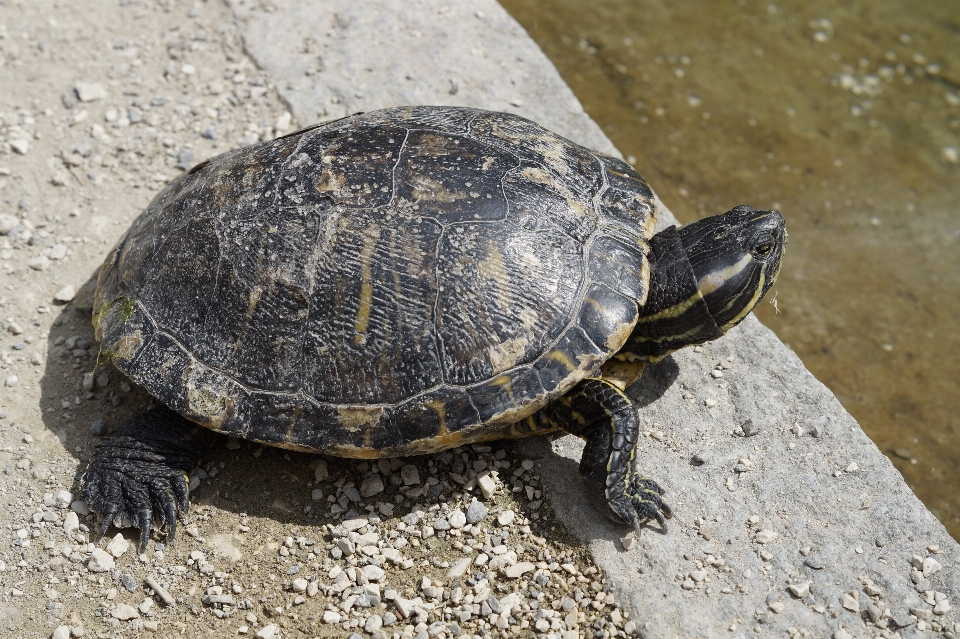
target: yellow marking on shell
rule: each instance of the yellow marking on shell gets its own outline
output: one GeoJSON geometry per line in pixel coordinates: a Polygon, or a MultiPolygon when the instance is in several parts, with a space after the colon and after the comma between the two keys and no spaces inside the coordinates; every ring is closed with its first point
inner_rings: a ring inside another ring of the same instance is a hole
{"type": "Polygon", "coordinates": [[[251,318],[255,311],[256,307],[261,299],[263,290],[261,286],[255,286],[250,292],[248,300],[247,318],[251,318]]]}
{"type": "Polygon", "coordinates": [[[702,294],[699,290],[686,300],[652,315],[639,317],[638,323],[647,323],[663,319],[679,317],[689,309],[694,304],[703,298],[702,294]]]}
{"type": "Polygon", "coordinates": [[[488,356],[494,373],[498,373],[512,368],[524,354],[529,343],[529,338],[525,336],[520,336],[492,346],[488,349],[488,356]]]}
{"type": "Polygon", "coordinates": [[[633,331],[635,323],[630,322],[628,323],[622,323],[612,330],[605,341],[604,346],[609,350],[615,352],[622,348],[629,338],[633,331]]]}
{"type": "Polygon", "coordinates": [[[487,284],[488,291],[491,287],[495,292],[494,296],[500,308],[505,312],[509,312],[513,301],[511,281],[510,275],[504,263],[502,255],[498,247],[493,242],[486,245],[485,255],[477,267],[477,273],[482,282],[487,284]]]}
{"type": "MultiPolygon", "coordinates": [[[[345,185],[346,181],[343,175],[338,174],[326,168],[322,173],[319,180],[316,184],[315,189],[321,194],[329,194],[338,199],[352,199],[353,195],[350,189],[345,185]]],[[[324,160],[328,159],[325,156],[324,160]]]]}
{"type": "Polygon", "coordinates": [[[698,287],[702,295],[707,295],[713,292],[725,284],[725,283],[745,269],[751,262],[753,258],[748,252],[737,262],[724,268],[712,271],[698,280],[698,287]]]}
{"type": "Polygon", "coordinates": [[[138,329],[129,335],[125,335],[118,340],[110,350],[111,360],[116,361],[116,359],[131,360],[139,350],[142,344],[142,331],[138,329]]]}
{"type": "Polygon", "coordinates": [[[292,443],[294,430],[299,419],[303,411],[303,407],[296,406],[291,416],[290,423],[285,434],[284,443],[288,444],[292,443]]]}
{"type": "MultiPolygon", "coordinates": [[[[649,287],[647,284],[650,280],[650,263],[649,259],[644,259],[641,266],[639,281],[644,283],[642,293],[637,302],[640,307],[646,303],[649,293],[649,287]]],[[[644,254],[648,253],[648,247],[645,247],[644,254]]]]}
{"type": "Polygon", "coordinates": [[[227,395],[219,393],[209,387],[193,387],[192,382],[188,382],[187,395],[188,408],[190,412],[202,419],[204,424],[214,429],[219,430],[228,414],[232,412],[234,401],[227,395]]]}
{"type": "Polygon", "coordinates": [[[750,302],[733,318],[723,326],[719,328],[724,333],[741,321],[744,317],[752,311],[754,307],[759,301],[764,289],[765,277],[765,273],[761,270],[759,279],[750,302]]]}
{"type": "Polygon", "coordinates": [[[571,371],[576,369],[576,366],[563,351],[555,350],[547,354],[547,358],[558,362],[569,370],[571,371]]]}
{"type": "Polygon", "coordinates": [[[379,421],[383,415],[384,409],[380,407],[360,406],[342,406],[338,408],[338,416],[340,424],[343,428],[350,432],[356,432],[364,428],[375,426],[379,421]]]}
{"type": "Polygon", "coordinates": [[[354,343],[359,346],[366,344],[366,337],[372,305],[373,291],[371,261],[380,233],[379,227],[371,226],[363,231],[364,242],[360,257],[361,263],[361,285],[360,298],[355,326],[355,332],[354,343]]]}

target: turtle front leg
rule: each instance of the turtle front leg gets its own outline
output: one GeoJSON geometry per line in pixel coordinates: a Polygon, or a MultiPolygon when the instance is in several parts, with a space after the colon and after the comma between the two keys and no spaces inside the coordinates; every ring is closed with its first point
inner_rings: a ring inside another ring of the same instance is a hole
{"type": "Polygon", "coordinates": [[[159,407],[136,415],[111,434],[103,438],[97,446],[91,463],[81,479],[81,489],[90,508],[104,518],[96,538],[100,540],[113,522],[119,526],[125,519],[141,530],[139,552],[144,553],[156,518],[167,527],[167,542],[174,540],[177,515],[186,516],[189,506],[188,473],[196,468],[218,436],[213,432],[184,418],[166,407],[159,407]]]}
{"type": "Polygon", "coordinates": [[[586,441],[580,463],[579,471],[589,494],[598,508],[614,521],[635,526],[639,535],[641,523],[655,518],[665,530],[665,518],[672,517],[672,510],[661,498],[665,491],[655,482],[641,473],[636,455],[636,445],[639,435],[639,420],[637,410],[629,398],[614,384],[606,380],[589,378],[582,381],[569,392],[540,411],[536,416],[586,441]]]}

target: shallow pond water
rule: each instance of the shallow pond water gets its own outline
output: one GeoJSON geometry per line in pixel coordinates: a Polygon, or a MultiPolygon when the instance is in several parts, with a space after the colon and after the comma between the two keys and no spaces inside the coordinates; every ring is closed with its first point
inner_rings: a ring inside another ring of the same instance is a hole
{"type": "Polygon", "coordinates": [[[602,0],[501,0],[549,56],[587,110],[684,223],[742,204],[783,211],[791,237],[773,305],[764,303],[757,313],[837,396],[956,539],[960,539],[960,167],[960,15],[955,1],[746,2],[602,0]]]}

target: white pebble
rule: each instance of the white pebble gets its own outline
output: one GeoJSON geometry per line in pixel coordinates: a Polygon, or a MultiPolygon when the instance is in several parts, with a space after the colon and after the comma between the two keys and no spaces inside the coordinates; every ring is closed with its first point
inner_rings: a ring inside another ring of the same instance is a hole
{"type": "Polygon", "coordinates": [[[770,530],[764,529],[765,530],[758,531],[756,535],[756,541],[761,544],[767,544],[772,542],[778,538],[778,533],[770,530]]]}
{"type": "Polygon", "coordinates": [[[505,510],[499,514],[497,520],[498,524],[502,526],[506,526],[510,525],[513,521],[515,517],[514,511],[510,510],[505,510]]]}
{"type": "Polygon", "coordinates": [[[466,523],[466,516],[461,510],[457,509],[452,512],[447,518],[449,523],[452,528],[456,529],[460,529],[464,527],[466,523]]]}
{"type": "Polygon", "coordinates": [[[942,569],[942,565],[937,560],[932,557],[928,557],[922,561],[922,571],[924,578],[928,578],[942,569]]]}
{"type": "Polygon", "coordinates": [[[72,285],[67,285],[60,289],[54,296],[54,300],[60,302],[65,303],[69,302],[73,300],[76,294],[76,288],[72,285]]]}
{"type": "Polygon", "coordinates": [[[489,472],[484,471],[478,475],[477,482],[485,499],[489,499],[494,495],[496,488],[496,484],[489,472]]]}
{"type": "Polygon", "coordinates": [[[106,550],[115,558],[119,558],[128,550],[130,545],[128,541],[124,538],[122,534],[118,533],[107,545],[106,550]]]}

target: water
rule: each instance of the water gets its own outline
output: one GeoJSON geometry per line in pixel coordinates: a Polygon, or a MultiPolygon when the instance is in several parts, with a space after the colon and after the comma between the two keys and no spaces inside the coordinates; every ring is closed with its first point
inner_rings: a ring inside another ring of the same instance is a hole
{"type": "Polygon", "coordinates": [[[874,0],[834,2],[792,0],[778,3],[731,1],[704,4],[698,0],[500,0],[552,60],[590,114],[684,223],[740,204],[783,211],[791,238],[776,291],[776,305],[763,304],[757,315],[800,355],[806,366],[832,390],[899,470],[913,490],[959,540],[960,534],[960,225],[960,17],[955,1],[874,0]]]}

